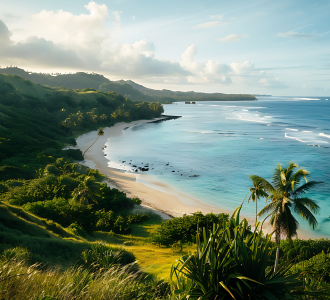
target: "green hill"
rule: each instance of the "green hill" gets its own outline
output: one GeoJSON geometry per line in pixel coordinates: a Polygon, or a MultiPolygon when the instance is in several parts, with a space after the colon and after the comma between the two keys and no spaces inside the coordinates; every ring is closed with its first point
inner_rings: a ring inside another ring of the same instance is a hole
{"type": "MultiPolygon", "coordinates": [[[[37,84],[16,75],[0,75],[0,163],[22,168],[30,158],[36,162],[40,161],[50,153],[60,152],[64,144],[75,144],[72,134],[76,132],[84,132],[97,129],[101,126],[110,126],[119,121],[129,121],[139,119],[148,119],[159,116],[163,111],[162,105],[156,103],[138,102],[129,100],[118,94],[111,92],[106,93],[89,89],[75,91],[67,89],[55,89],[37,84]]],[[[21,172],[26,171],[27,167],[21,170],[21,172]]]]}
{"type": "Polygon", "coordinates": [[[113,92],[118,93],[129,99],[136,101],[142,101],[166,103],[171,103],[177,101],[230,101],[253,100],[257,100],[254,95],[244,94],[203,93],[189,92],[184,92],[165,90],[156,90],[147,88],[130,80],[111,81],[102,75],[93,73],[89,74],[83,72],[79,72],[72,74],[49,74],[33,73],[25,71],[23,69],[12,67],[0,68],[0,74],[16,75],[36,83],[53,87],[65,87],[69,89],[79,89],[90,88],[106,92],[113,92]]]}

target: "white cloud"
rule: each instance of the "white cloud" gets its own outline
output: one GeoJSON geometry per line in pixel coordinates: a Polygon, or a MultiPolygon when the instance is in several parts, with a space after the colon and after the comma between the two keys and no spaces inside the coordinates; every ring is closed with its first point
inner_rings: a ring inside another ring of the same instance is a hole
{"type": "Polygon", "coordinates": [[[155,51],[155,48],[154,43],[149,41],[145,39],[142,40],[137,42],[136,42],[133,44],[132,45],[133,47],[138,53],[151,52],[155,51]]]}
{"type": "Polygon", "coordinates": [[[231,34],[229,35],[225,36],[227,37],[217,39],[218,41],[223,42],[237,42],[244,38],[246,38],[250,36],[247,34],[231,34]]]}
{"type": "Polygon", "coordinates": [[[182,55],[181,66],[193,74],[187,77],[188,82],[193,83],[213,84],[214,83],[229,84],[232,82],[230,77],[223,75],[228,73],[231,69],[230,65],[223,64],[210,60],[206,63],[197,62],[194,57],[197,53],[197,49],[195,45],[190,45],[182,55]]]}
{"type": "Polygon", "coordinates": [[[73,49],[99,49],[109,38],[109,32],[105,25],[105,21],[108,19],[112,19],[114,26],[118,28],[120,20],[119,12],[115,12],[110,16],[106,5],[99,5],[92,1],[85,5],[85,7],[89,12],[89,14],[85,14],[75,15],[70,12],[60,10],[56,12],[43,10],[39,13],[32,15],[27,25],[26,31],[29,36],[31,32],[36,36],[40,38],[42,37],[55,43],[62,44],[73,49]]]}
{"type": "Polygon", "coordinates": [[[212,21],[210,22],[202,23],[195,26],[194,28],[200,29],[204,29],[209,28],[222,26],[227,25],[227,23],[218,21],[212,21]]]}
{"type": "Polygon", "coordinates": [[[203,66],[199,63],[194,60],[194,57],[197,53],[197,49],[195,45],[190,45],[182,55],[182,62],[180,63],[183,68],[192,72],[198,72],[202,70],[203,68],[203,66]]]}
{"type": "Polygon", "coordinates": [[[289,32],[283,33],[278,33],[277,35],[280,37],[298,38],[316,38],[320,36],[314,32],[310,34],[294,32],[290,31],[289,32]]]}
{"type": "Polygon", "coordinates": [[[214,60],[209,60],[206,64],[204,70],[205,73],[212,74],[227,74],[230,70],[231,72],[231,68],[230,66],[226,64],[222,64],[218,62],[212,61],[214,60]]]}
{"type": "Polygon", "coordinates": [[[246,73],[251,72],[254,70],[255,66],[250,61],[246,61],[242,63],[235,62],[231,63],[230,66],[233,72],[237,74],[242,74],[246,73]]]}
{"type": "Polygon", "coordinates": [[[135,16],[132,16],[132,20],[135,20],[135,16]]]}
{"type": "Polygon", "coordinates": [[[303,88],[307,88],[306,84],[303,84],[302,86],[303,88]]]}
{"type": "Polygon", "coordinates": [[[115,11],[113,12],[112,13],[113,17],[113,21],[112,21],[114,26],[117,31],[121,30],[120,29],[120,24],[121,20],[120,15],[121,12],[115,11]]]}

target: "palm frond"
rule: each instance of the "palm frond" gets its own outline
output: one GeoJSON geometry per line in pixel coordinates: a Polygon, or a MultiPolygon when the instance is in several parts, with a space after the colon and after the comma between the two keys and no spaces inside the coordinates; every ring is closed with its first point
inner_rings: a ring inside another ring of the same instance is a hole
{"type": "Polygon", "coordinates": [[[277,202],[272,202],[268,204],[263,208],[259,211],[258,216],[262,216],[266,214],[272,214],[276,212],[278,204],[277,202]]]}
{"type": "Polygon", "coordinates": [[[313,230],[318,224],[318,223],[315,217],[311,211],[307,208],[310,206],[314,209],[315,209],[316,205],[318,210],[319,208],[316,203],[312,200],[308,198],[299,198],[293,200],[294,207],[294,211],[302,217],[307,220],[310,226],[312,226],[313,230]]]}
{"type": "Polygon", "coordinates": [[[302,185],[298,188],[291,194],[294,196],[299,196],[303,194],[309,190],[313,188],[318,184],[324,183],[322,182],[315,181],[311,181],[309,182],[308,182],[302,185]]]}
{"type": "Polygon", "coordinates": [[[292,177],[292,181],[293,179],[298,185],[303,177],[304,178],[307,184],[307,177],[310,172],[304,169],[302,169],[298,170],[292,177]]]}
{"type": "Polygon", "coordinates": [[[299,226],[299,224],[298,222],[292,214],[290,209],[287,207],[286,207],[281,219],[281,226],[287,237],[289,239],[297,235],[297,230],[299,226]]]}

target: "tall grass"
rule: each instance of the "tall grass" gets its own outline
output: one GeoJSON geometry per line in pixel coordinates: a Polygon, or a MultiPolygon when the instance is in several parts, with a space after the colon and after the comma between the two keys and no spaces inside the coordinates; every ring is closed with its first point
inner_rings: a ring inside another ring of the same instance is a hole
{"type": "Polygon", "coordinates": [[[168,284],[160,281],[146,280],[141,273],[131,271],[135,264],[130,264],[123,267],[113,266],[108,269],[86,269],[82,267],[75,267],[71,268],[66,271],[61,271],[57,269],[48,269],[44,270],[37,264],[27,266],[25,260],[21,260],[19,256],[15,255],[14,257],[2,257],[0,263],[0,298],[4,300],[25,299],[43,300],[62,299],[168,299],[169,289],[168,284]]]}

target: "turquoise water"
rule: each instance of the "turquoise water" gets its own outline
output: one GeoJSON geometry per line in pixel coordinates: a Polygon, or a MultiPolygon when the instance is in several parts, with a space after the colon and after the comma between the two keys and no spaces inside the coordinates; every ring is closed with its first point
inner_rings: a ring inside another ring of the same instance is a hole
{"type": "MultiPolygon", "coordinates": [[[[205,203],[232,211],[249,195],[249,188],[253,182],[246,177],[253,174],[258,175],[270,180],[277,163],[284,165],[292,161],[311,172],[309,179],[324,182],[307,195],[316,200],[321,209],[317,217],[319,224],[317,230],[313,231],[316,236],[330,237],[330,118],[330,102],[323,97],[261,97],[256,101],[222,102],[200,102],[195,105],[180,103],[164,106],[165,114],[183,116],[179,119],[157,123],[147,123],[126,129],[120,137],[114,138],[108,142],[105,152],[109,161],[121,164],[123,168],[129,169],[133,165],[140,167],[149,164],[150,170],[144,173],[156,176],[161,181],[205,203]]],[[[253,216],[255,212],[255,205],[246,201],[243,207],[243,215],[253,216]]],[[[297,217],[303,228],[309,228],[301,218],[297,217]]],[[[260,200],[259,207],[265,206],[265,200],[260,200]]]]}

